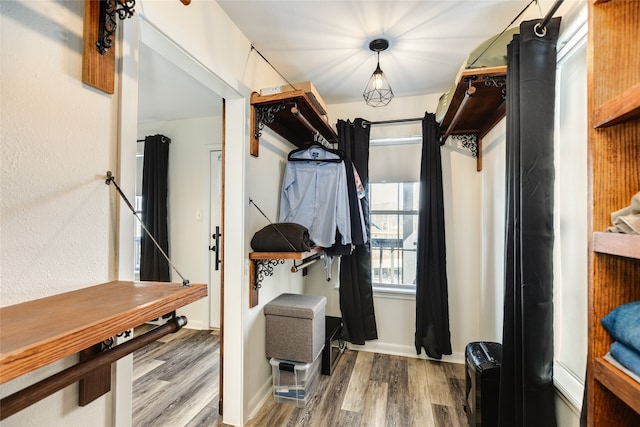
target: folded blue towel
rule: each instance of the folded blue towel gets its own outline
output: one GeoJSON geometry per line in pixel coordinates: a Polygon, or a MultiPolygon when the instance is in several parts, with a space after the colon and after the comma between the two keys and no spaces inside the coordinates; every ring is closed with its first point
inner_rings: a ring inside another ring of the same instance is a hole
{"type": "Polygon", "coordinates": [[[640,300],[619,306],[614,309],[601,320],[603,326],[611,335],[615,341],[618,341],[633,349],[637,352],[640,352],[640,300]]]}
{"type": "Polygon", "coordinates": [[[639,353],[619,342],[615,341],[611,346],[610,351],[611,356],[615,358],[619,363],[634,373],[640,376],[640,353],[639,353]]]}

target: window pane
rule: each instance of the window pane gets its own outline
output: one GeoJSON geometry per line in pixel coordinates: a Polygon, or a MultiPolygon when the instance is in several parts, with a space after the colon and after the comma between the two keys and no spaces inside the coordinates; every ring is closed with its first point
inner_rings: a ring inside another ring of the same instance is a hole
{"type": "Polygon", "coordinates": [[[419,202],[419,183],[411,182],[407,183],[370,183],[371,223],[371,270],[374,286],[396,287],[400,288],[415,285],[416,267],[416,253],[418,220],[417,213],[419,202]]]}
{"type": "Polygon", "coordinates": [[[398,210],[398,183],[374,183],[370,185],[371,197],[371,204],[370,211],[379,210],[398,210]]]}

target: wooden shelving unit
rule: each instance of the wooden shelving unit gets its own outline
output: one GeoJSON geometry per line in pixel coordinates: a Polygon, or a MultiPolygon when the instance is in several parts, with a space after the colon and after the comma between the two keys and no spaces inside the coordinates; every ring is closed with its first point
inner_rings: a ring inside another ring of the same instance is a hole
{"type": "Polygon", "coordinates": [[[610,224],[610,213],[629,205],[631,197],[640,190],[640,28],[640,2],[633,0],[589,1],[588,73],[589,120],[590,214],[591,234],[589,276],[588,360],[587,369],[587,421],[589,426],[640,426],[640,384],[602,358],[609,350],[612,340],[601,324],[601,319],[617,306],[640,299],[640,236],[603,232],[610,224]]]}
{"type": "Polygon", "coordinates": [[[115,281],[14,305],[0,308],[0,383],[4,383],[68,356],[75,354],[125,331],[162,316],[199,299],[206,297],[208,288],[203,284],[194,284],[188,287],[176,283],[115,281]]]}
{"type": "Polygon", "coordinates": [[[328,122],[326,112],[320,110],[303,90],[282,92],[278,94],[264,96],[254,93],[250,101],[251,107],[251,128],[252,136],[250,150],[251,156],[259,156],[259,140],[263,127],[266,126],[296,146],[301,147],[313,141],[314,129],[330,143],[338,143],[338,138],[336,133],[328,122]],[[298,114],[294,114],[293,109],[297,110],[298,114]]]}

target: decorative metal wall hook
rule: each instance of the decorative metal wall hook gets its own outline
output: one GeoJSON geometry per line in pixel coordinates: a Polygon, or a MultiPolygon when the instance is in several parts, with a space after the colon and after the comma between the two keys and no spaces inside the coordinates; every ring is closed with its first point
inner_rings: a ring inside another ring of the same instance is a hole
{"type": "Polygon", "coordinates": [[[121,20],[132,17],[135,11],[135,0],[100,0],[100,14],[98,35],[99,39],[95,44],[100,54],[104,54],[112,47],[113,43],[112,37],[115,32],[117,27],[116,20],[116,15],[121,20]]]}

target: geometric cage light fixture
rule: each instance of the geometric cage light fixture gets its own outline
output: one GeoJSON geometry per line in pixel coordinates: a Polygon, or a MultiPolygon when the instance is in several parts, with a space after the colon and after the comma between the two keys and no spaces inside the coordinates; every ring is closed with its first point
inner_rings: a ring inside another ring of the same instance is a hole
{"type": "Polygon", "coordinates": [[[389,46],[388,40],[384,39],[375,39],[369,43],[369,49],[377,53],[377,66],[368,82],[363,94],[366,104],[373,107],[385,106],[393,99],[394,95],[389,83],[386,77],[380,67],[379,60],[379,56],[380,52],[386,50],[389,46]]]}

